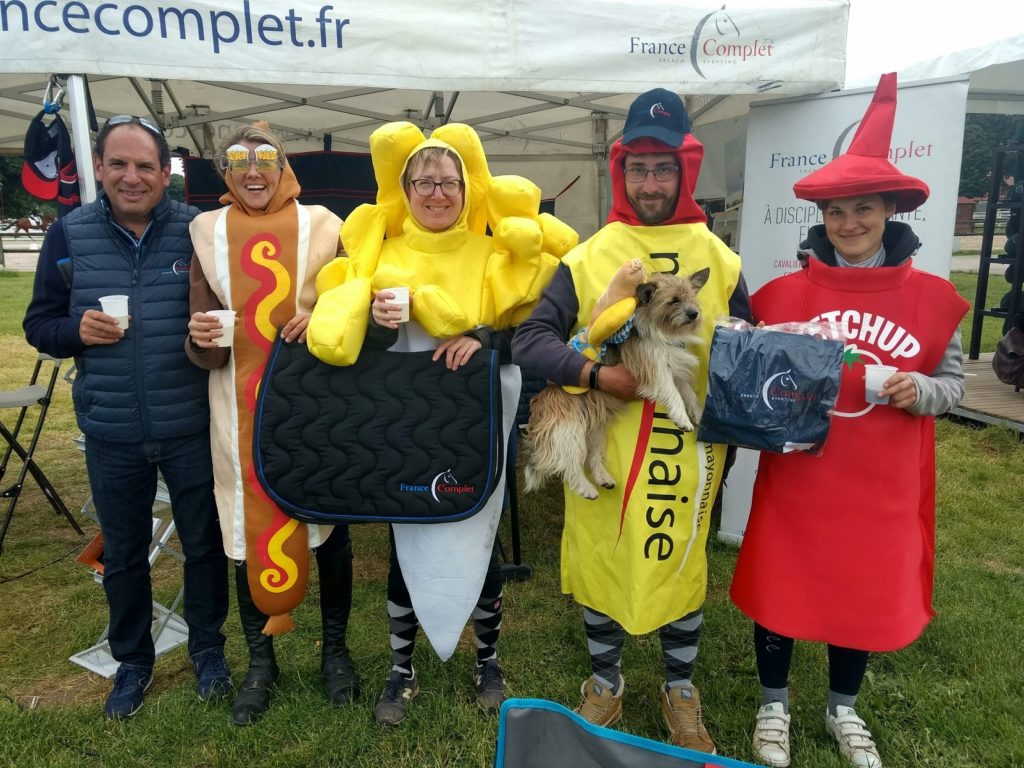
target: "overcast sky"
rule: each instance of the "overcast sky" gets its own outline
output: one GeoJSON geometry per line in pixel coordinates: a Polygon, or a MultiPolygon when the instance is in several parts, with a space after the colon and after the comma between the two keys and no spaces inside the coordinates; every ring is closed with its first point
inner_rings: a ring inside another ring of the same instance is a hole
{"type": "Polygon", "coordinates": [[[938,57],[949,51],[973,47],[1015,34],[1024,34],[1024,0],[953,0],[946,2],[939,0],[850,0],[847,53],[846,87],[874,85],[879,74],[938,57]]]}

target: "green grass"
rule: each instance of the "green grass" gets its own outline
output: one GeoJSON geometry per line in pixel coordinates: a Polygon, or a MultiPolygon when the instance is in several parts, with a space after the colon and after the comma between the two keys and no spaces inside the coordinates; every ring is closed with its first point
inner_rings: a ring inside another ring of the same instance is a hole
{"type": "MultiPolygon", "coordinates": [[[[297,630],[275,642],[283,673],[273,708],[261,723],[245,729],[230,725],[228,703],[200,704],[186,653],[180,648],[161,658],[144,709],[129,723],[107,723],[100,712],[110,683],[68,662],[67,657],[94,643],[107,622],[102,589],[73,558],[97,527],[81,517],[89,536],[79,539],[30,483],[19,504],[0,565],[0,765],[22,768],[304,766],[487,766],[493,764],[497,725],[477,711],[471,689],[472,633],[468,629],[453,659],[441,664],[421,638],[414,658],[423,689],[402,726],[384,730],[373,723],[372,710],[390,663],[384,604],[387,542],[383,525],[355,526],[356,580],[350,640],[364,690],[357,705],[339,710],[326,704],[319,682],[319,621],[314,592],[295,614],[297,630]]],[[[1024,735],[1019,724],[1024,675],[1024,483],[1024,445],[1006,430],[973,428],[942,419],[938,425],[936,618],[919,641],[901,652],[872,656],[859,707],[876,737],[886,765],[931,768],[1024,766],[1024,735]]],[[[507,585],[500,653],[513,694],[575,704],[588,664],[579,610],[559,589],[560,490],[552,486],[521,501],[523,552],[535,570],[531,581],[507,585]]],[[[729,602],[727,593],[736,552],[714,541],[710,546],[709,594],[696,682],[702,689],[708,725],[721,753],[749,761],[749,738],[759,693],[750,641],[751,625],[729,602]]],[[[799,643],[791,677],[794,767],[843,768],[821,724],[828,685],[822,647],[799,643]]],[[[623,666],[627,684],[623,730],[654,739],[664,738],[655,692],[661,673],[658,641],[652,635],[627,640],[623,666]]],[[[37,458],[73,509],[89,496],[82,457],[71,441],[78,433],[70,408],[69,387],[61,382],[37,458]]],[[[30,291],[30,275],[0,278],[0,389],[23,385],[35,355],[21,337],[20,322],[30,291]]],[[[226,628],[228,657],[238,680],[247,656],[234,608],[226,628]]],[[[158,599],[169,601],[178,589],[180,567],[168,560],[155,573],[158,599]]],[[[962,293],[973,299],[971,276],[954,276],[962,293]]]]}

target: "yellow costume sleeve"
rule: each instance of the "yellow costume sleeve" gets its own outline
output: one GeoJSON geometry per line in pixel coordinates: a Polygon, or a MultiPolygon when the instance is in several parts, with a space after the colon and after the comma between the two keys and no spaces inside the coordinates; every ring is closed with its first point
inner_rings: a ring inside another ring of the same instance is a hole
{"type": "Polygon", "coordinates": [[[325,362],[336,365],[350,365],[356,361],[363,343],[369,318],[370,304],[372,297],[370,280],[366,278],[353,278],[321,294],[311,316],[307,331],[307,344],[312,354],[325,362]]]}

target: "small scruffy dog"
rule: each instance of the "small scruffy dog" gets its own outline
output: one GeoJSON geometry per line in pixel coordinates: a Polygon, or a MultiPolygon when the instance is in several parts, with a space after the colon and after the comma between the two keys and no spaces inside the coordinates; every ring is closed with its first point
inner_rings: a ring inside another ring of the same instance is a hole
{"type": "MultiPolygon", "coordinates": [[[[706,284],[710,270],[705,268],[685,278],[656,272],[637,288],[637,302],[632,333],[621,345],[609,347],[607,363],[613,365],[621,361],[637,380],[637,395],[663,405],[670,419],[683,431],[692,431],[700,419],[701,407],[694,390],[693,375],[699,360],[689,348],[704,343],[699,333],[704,321],[697,298],[698,291],[706,284]]],[[[609,490],[616,485],[605,464],[605,437],[607,425],[625,403],[613,395],[593,389],[578,395],[568,394],[560,386],[550,385],[533,398],[527,432],[528,458],[525,469],[526,491],[533,491],[550,475],[560,476],[574,492],[587,499],[597,499],[598,491],[583,472],[586,465],[596,483],[609,490]]]]}

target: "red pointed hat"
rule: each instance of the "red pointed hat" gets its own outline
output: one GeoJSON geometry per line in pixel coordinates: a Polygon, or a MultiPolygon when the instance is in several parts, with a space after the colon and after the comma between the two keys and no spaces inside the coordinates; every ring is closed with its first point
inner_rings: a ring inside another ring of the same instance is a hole
{"type": "Polygon", "coordinates": [[[819,201],[878,193],[890,193],[895,195],[896,212],[906,212],[914,210],[926,201],[930,193],[928,185],[922,180],[902,173],[888,160],[897,100],[897,80],[895,72],[881,75],[871,103],[868,107],[847,152],[794,184],[794,194],[800,199],[819,201]]]}

